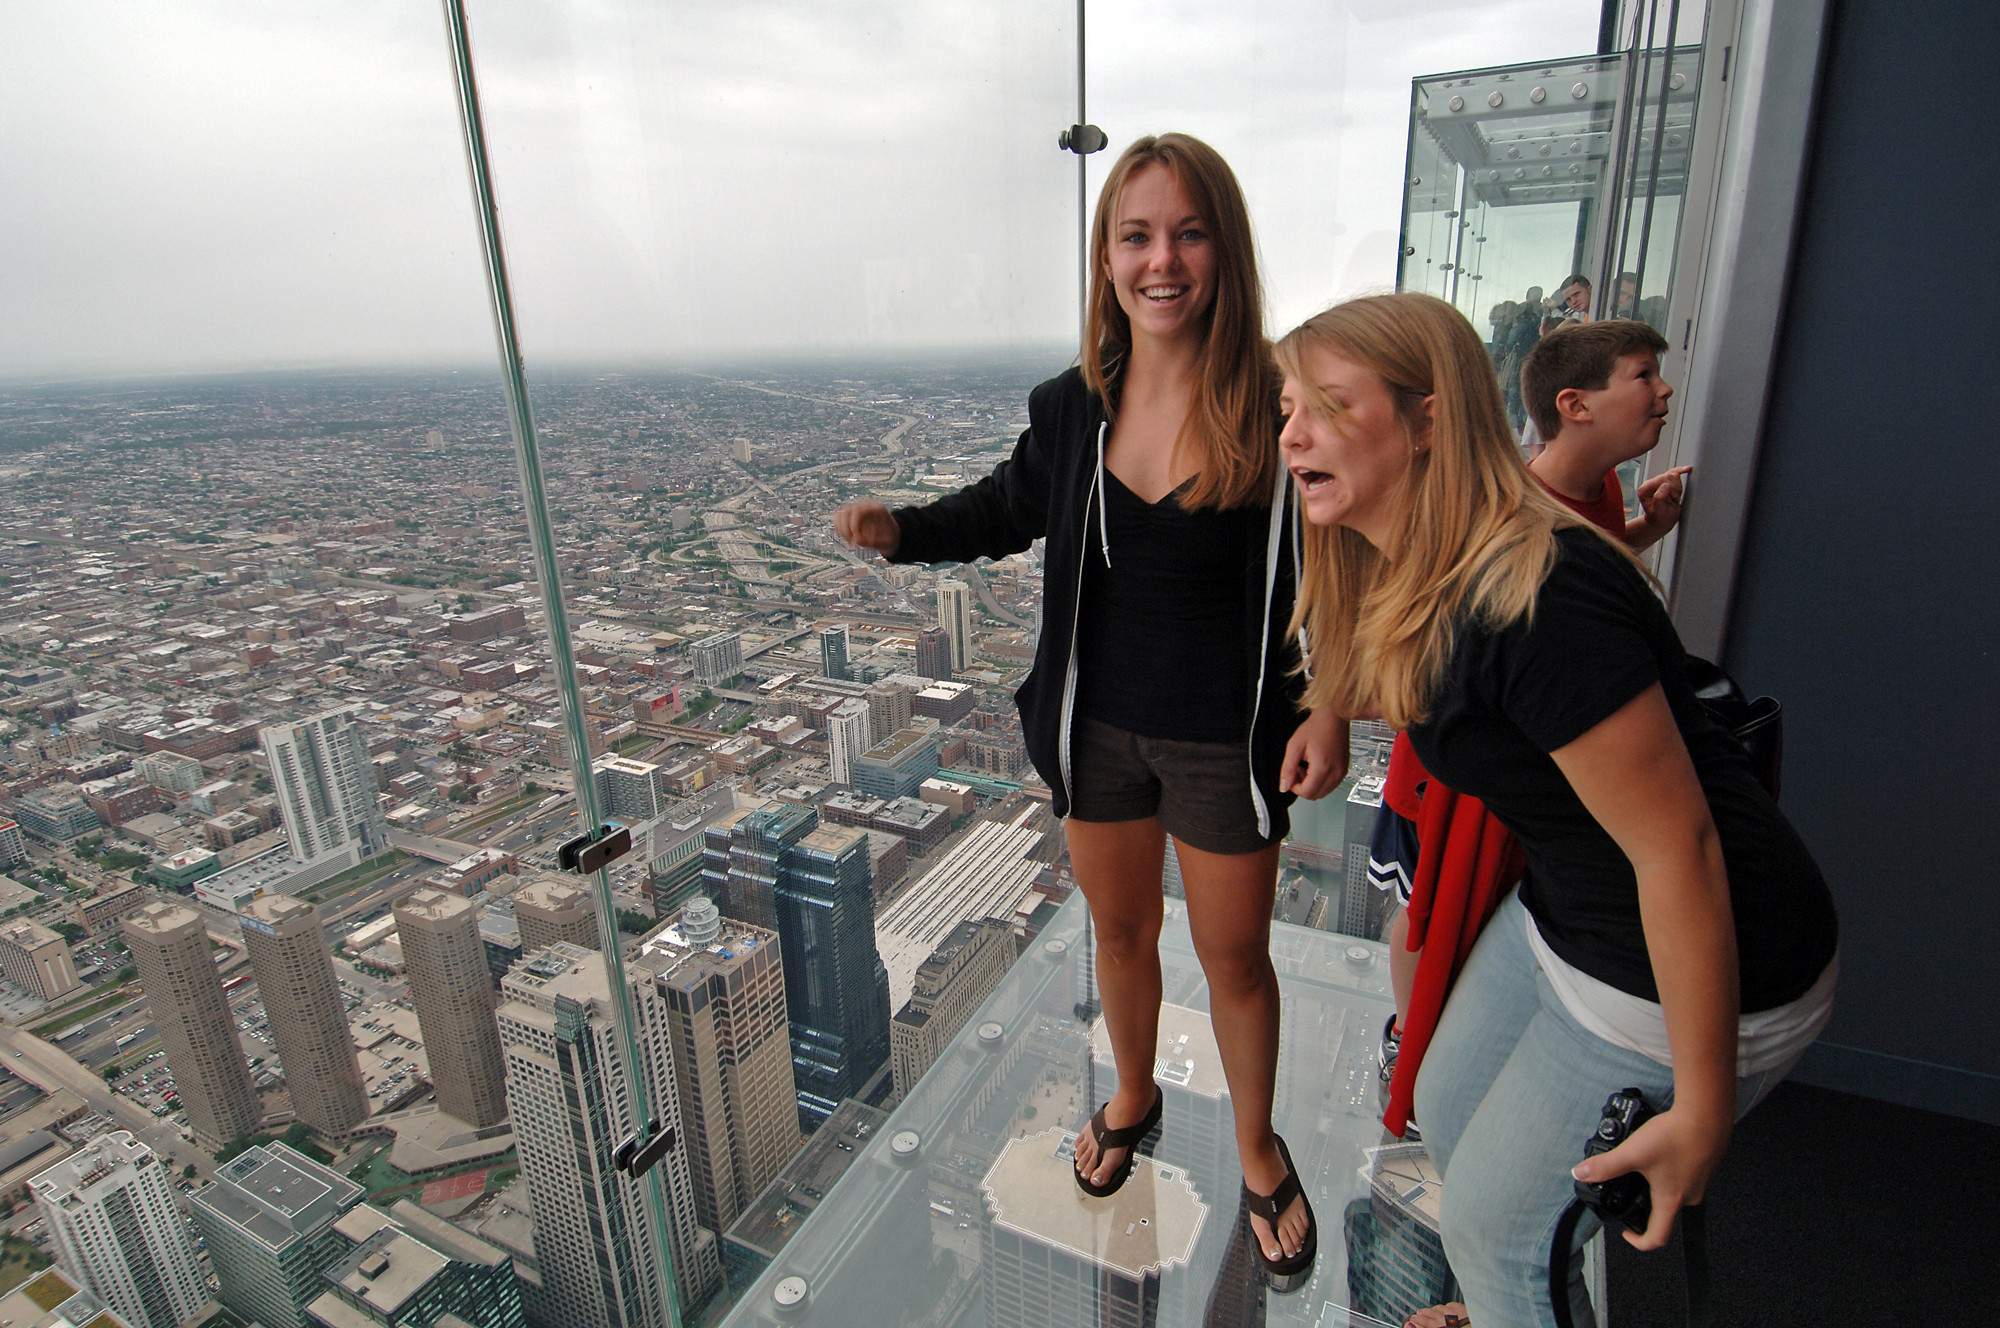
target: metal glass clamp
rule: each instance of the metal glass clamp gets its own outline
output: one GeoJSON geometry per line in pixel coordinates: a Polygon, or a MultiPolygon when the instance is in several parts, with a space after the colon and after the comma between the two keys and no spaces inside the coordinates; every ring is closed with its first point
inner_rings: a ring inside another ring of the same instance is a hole
{"type": "Polygon", "coordinates": [[[657,1118],[649,1121],[644,1131],[630,1136],[618,1145],[614,1152],[614,1163],[616,1168],[630,1173],[635,1179],[641,1177],[674,1147],[677,1141],[675,1132],[670,1128],[663,1128],[657,1118]]]}
{"type": "Polygon", "coordinates": [[[586,832],[563,843],[558,850],[558,862],[562,870],[590,875],[629,853],[632,847],[632,836],[629,828],[608,821],[593,832],[586,832]]]}
{"type": "Polygon", "coordinates": [[[1108,135],[1098,126],[1087,124],[1075,124],[1059,133],[1058,147],[1081,156],[1096,153],[1108,146],[1108,135]]]}

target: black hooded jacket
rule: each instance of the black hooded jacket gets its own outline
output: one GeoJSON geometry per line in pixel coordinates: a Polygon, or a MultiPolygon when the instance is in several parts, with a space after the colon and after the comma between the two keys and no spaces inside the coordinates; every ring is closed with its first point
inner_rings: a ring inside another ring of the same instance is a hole
{"type": "MultiPolygon", "coordinates": [[[[894,510],[901,536],[892,563],[968,562],[980,556],[996,559],[1027,550],[1036,538],[1046,538],[1042,620],[1033,669],[1016,694],[1029,758],[1052,791],[1052,808],[1059,817],[1069,813],[1069,736],[1075,695],[1074,654],[1084,558],[1099,550],[1102,531],[1103,450],[1109,433],[1103,402],[1085,384],[1078,368],[1035,387],[1029,399],[1029,423],[1010,457],[985,478],[932,504],[894,510]]],[[[1296,499],[1286,471],[1278,466],[1265,521],[1248,523],[1242,562],[1245,616],[1242,640],[1253,685],[1250,732],[1245,735],[1245,796],[1256,813],[1260,833],[1269,834],[1270,808],[1291,803],[1276,787],[1285,747],[1302,718],[1298,649],[1287,630],[1294,604],[1299,564],[1296,499]]]]}

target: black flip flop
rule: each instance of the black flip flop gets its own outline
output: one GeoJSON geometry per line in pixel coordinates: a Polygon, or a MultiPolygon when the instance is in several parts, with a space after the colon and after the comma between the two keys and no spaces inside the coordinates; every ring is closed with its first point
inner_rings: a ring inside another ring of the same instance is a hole
{"type": "Polygon", "coordinates": [[[1099,1106],[1087,1126],[1097,1143],[1100,1155],[1109,1149],[1126,1148],[1126,1154],[1117,1171],[1101,1186],[1089,1180],[1073,1164],[1073,1175],[1079,1188],[1087,1195],[1100,1199],[1115,1194],[1127,1180],[1140,1154],[1139,1146],[1161,1128],[1164,1102],[1163,1092],[1156,1086],[1155,1101],[1145,1117],[1133,1125],[1119,1128],[1107,1128],[1104,1117],[1109,1102],[1099,1106]]]}
{"type": "Polygon", "coordinates": [[[1262,1242],[1253,1239],[1252,1244],[1258,1259],[1268,1275],[1280,1279],[1294,1277],[1312,1267],[1317,1255],[1317,1228],[1316,1217],[1299,1181],[1293,1161],[1285,1142],[1280,1135],[1276,1140],[1286,1168],[1286,1175],[1272,1195],[1262,1195],[1250,1190],[1246,1181],[1242,1190],[1251,1214],[1264,1218],[1275,1235],[1279,1220],[1295,1196],[1304,1206],[1307,1228],[1304,1240],[1297,1254],[1272,1260],[1265,1256],[1262,1242]]]}

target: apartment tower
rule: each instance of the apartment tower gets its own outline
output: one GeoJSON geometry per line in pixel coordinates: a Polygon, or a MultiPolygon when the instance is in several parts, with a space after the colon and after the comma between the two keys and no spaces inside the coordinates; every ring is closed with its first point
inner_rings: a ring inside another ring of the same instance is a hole
{"type": "Polygon", "coordinates": [[[212,1150],[254,1131],[261,1125],[262,1108],[249,1074],[200,915],[190,909],[166,903],[152,903],[125,918],[120,927],[146,991],[147,1007],[160,1036],[190,1127],[198,1144],[212,1150]]]}
{"type": "Polygon", "coordinates": [[[869,703],[860,699],[852,699],[843,702],[833,708],[828,717],[829,767],[833,783],[851,784],[854,759],[873,746],[873,733],[869,703]]]}
{"type": "Polygon", "coordinates": [[[470,900],[438,890],[422,889],[408,897],[393,910],[439,1109],[476,1128],[494,1124],[507,1116],[503,1059],[495,1016],[495,1000],[478,923],[478,908],[470,900]]]}
{"type": "Polygon", "coordinates": [[[41,1208],[63,1269],[134,1328],[176,1328],[208,1301],[208,1290],[187,1227],[175,1204],[170,1174],[151,1149],[122,1129],[97,1136],[69,1157],[30,1179],[29,1190],[41,1208]]]}
{"type": "Polygon", "coordinates": [[[295,861],[312,877],[326,879],[387,849],[387,824],[379,806],[371,762],[360,730],[353,720],[351,708],[331,711],[297,723],[272,725],[262,729],[261,738],[295,861]]]}
{"type": "Polygon", "coordinates": [[[315,905],[288,896],[266,896],[249,903],[241,917],[243,936],[297,1118],[325,1136],[339,1137],[368,1116],[369,1107],[331,956],[315,905]]]}

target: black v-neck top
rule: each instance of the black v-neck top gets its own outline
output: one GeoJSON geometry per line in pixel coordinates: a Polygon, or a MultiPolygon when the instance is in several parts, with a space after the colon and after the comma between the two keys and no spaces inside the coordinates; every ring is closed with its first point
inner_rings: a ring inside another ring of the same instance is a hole
{"type": "Polygon", "coordinates": [[[1147,503],[1106,468],[1104,472],[1103,540],[1091,539],[1085,549],[1077,644],[1078,672],[1077,714],[1152,738],[1238,742],[1249,732],[1249,685],[1242,642],[1244,579],[1240,564],[1249,522],[1265,523],[1268,509],[1253,505],[1225,511],[1183,508],[1179,500],[1192,478],[1157,503],[1147,503]]]}

